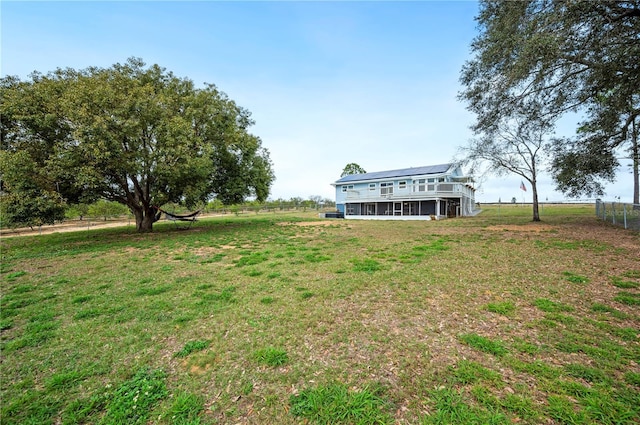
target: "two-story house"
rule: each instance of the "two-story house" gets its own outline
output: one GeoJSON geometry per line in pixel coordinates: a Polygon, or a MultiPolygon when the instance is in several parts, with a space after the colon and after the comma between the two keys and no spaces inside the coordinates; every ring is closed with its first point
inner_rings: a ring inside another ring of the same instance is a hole
{"type": "Polygon", "coordinates": [[[361,219],[426,220],[473,215],[475,203],[475,191],[470,177],[464,176],[460,167],[454,164],[435,165],[344,176],[332,184],[336,190],[336,207],[346,218],[361,219]]]}

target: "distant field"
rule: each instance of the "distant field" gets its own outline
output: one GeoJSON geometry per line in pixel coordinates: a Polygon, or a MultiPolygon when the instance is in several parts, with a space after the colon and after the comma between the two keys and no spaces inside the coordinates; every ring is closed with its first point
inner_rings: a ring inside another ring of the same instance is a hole
{"type": "Polygon", "coordinates": [[[0,393],[1,424],[296,424],[300,423],[337,424],[635,424],[640,422],[640,235],[596,220],[593,205],[543,205],[541,223],[531,223],[531,206],[491,205],[476,217],[423,222],[320,220],[316,214],[256,214],[200,220],[188,231],[175,229],[171,223],[159,223],[152,234],[137,234],[129,227],[1,239],[2,271],[0,393]]]}

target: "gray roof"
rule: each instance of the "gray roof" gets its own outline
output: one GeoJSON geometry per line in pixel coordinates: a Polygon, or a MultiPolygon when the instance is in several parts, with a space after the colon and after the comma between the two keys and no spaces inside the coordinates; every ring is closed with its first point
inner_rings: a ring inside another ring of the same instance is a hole
{"type": "Polygon", "coordinates": [[[394,170],[347,175],[341,178],[334,183],[338,184],[348,182],[367,180],[385,179],[389,178],[404,177],[419,175],[435,174],[439,174],[447,172],[453,164],[450,163],[446,164],[416,167],[394,170]]]}

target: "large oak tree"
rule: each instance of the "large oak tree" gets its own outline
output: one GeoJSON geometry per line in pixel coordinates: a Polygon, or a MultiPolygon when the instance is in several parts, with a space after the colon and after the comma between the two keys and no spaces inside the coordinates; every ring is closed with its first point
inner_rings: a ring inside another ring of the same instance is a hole
{"type": "Polygon", "coordinates": [[[477,18],[480,34],[472,43],[473,58],[462,68],[461,81],[465,87],[460,96],[478,117],[473,130],[482,132],[532,99],[543,102],[545,110],[555,117],[567,112],[580,112],[584,117],[574,138],[560,139],[556,147],[552,170],[559,189],[573,196],[602,193],[601,181],[612,180],[619,155],[634,156],[636,171],[634,185],[634,201],[638,203],[637,156],[637,137],[632,129],[638,125],[640,110],[640,0],[599,1],[529,0],[525,1],[485,0],[480,2],[480,11],[477,18]]]}
{"type": "Polygon", "coordinates": [[[266,199],[274,176],[268,152],[261,144],[261,140],[247,131],[253,123],[249,111],[237,105],[213,85],[196,88],[191,80],[178,77],[157,65],[146,67],[141,59],[132,58],[123,64],[116,64],[109,68],[61,69],[46,75],[34,74],[26,83],[6,78],[2,85],[2,148],[8,155],[27,150],[39,163],[49,179],[63,184],[62,195],[116,201],[127,206],[135,217],[138,231],[151,231],[156,207],[171,201],[192,206],[214,197],[225,203],[237,203],[251,196],[259,200],[266,199]],[[26,106],[25,99],[33,99],[26,106]]]}

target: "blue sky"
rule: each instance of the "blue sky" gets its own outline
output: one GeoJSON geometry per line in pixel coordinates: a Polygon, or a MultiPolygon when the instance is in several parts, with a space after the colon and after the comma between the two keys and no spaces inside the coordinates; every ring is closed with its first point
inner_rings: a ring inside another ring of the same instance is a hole
{"type": "MultiPolygon", "coordinates": [[[[332,185],[348,162],[356,162],[369,172],[451,162],[458,148],[473,136],[468,128],[474,118],[455,97],[461,88],[458,81],[461,66],[469,57],[469,45],[476,33],[476,2],[467,1],[356,2],[227,2],[207,1],[185,2],[146,1],[128,2],[0,2],[2,33],[1,74],[25,77],[35,70],[45,73],[60,67],[84,68],[90,66],[108,67],[133,56],[143,58],[147,64],[158,64],[200,86],[211,82],[252,113],[256,124],[251,130],[270,152],[277,178],[270,193],[272,199],[318,195],[333,199],[335,194],[332,185]]],[[[531,191],[521,192],[519,177],[488,178],[479,185],[476,199],[482,202],[516,199],[531,201],[531,191]]],[[[616,184],[607,189],[607,200],[617,196],[631,201],[631,176],[625,172],[616,184]]],[[[539,184],[540,200],[558,201],[565,198],[554,190],[549,176],[543,176],[539,184]]],[[[571,135],[568,128],[558,135],[571,135]]]]}

